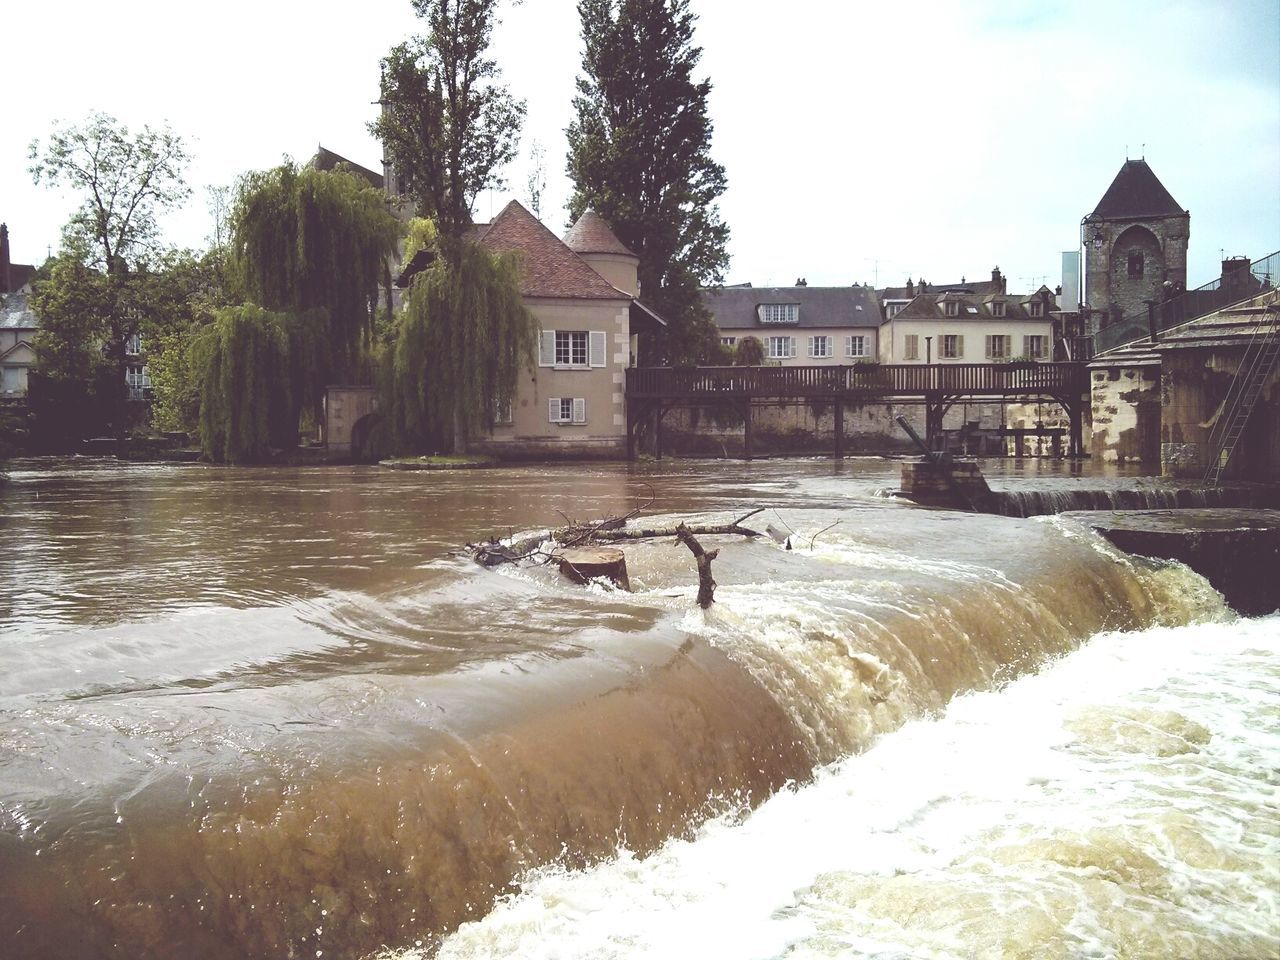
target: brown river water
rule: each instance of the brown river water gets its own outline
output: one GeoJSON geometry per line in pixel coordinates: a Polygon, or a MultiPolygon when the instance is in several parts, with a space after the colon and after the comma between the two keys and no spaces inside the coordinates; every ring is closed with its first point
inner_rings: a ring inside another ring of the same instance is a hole
{"type": "MultiPolygon", "coordinates": [[[[990,732],[919,759],[905,745],[981,695],[1012,711],[1020,684],[1113,638],[1160,636],[1169,648],[1247,636],[1238,687],[1275,689],[1276,618],[1236,622],[1204,580],[1184,568],[1125,557],[1071,521],[980,516],[918,508],[881,495],[897,483],[897,464],[880,460],[536,466],[475,472],[402,473],[362,467],[293,470],[121,465],[81,460],[16,462],[0,503],[0,958],[232,958],[412,956],[1036,956],[1272,956],[1276,948],[1274,829],[1238,857],[1251,923],[1219,911],[1220,936],[1187,922],[1188,937],[1147,953],[1152,941],[1081,930],[1080,906],[1053,914],[1059,952],[964,933],[994,907],[982,898],[935,941],[920,941],[905,921],[831,931],[832,911],[896,894],[874,878],[902,876],[902,864],[817,863],[757,908],[763,920],[748,943],[705,945],[705,924],[649,922],[633,933],[621,908],[677,886],[672,874],[636,878],[685,850],[715,850],[722,834],[743,842],[780,817],[777,837],[801,838],[812,814],[776,810],[789,802],[827,805],[830,779],[844,775],[931,810],[943,801],[910,799],[903,784],[970,748],[981,758],[1006,749],[990,732]],[[696,572],[687,549],[663,540],[625,546],[633,593],[570,584],[548,567],[483,569],[451,553],[464,542],[627,512],[649,502],[651,520],[714,523],[765,507],[750,523],[794,530],[792,551],[766,538],[712,537],[719,602],[706,614],[695,607],[696,572]],[[583,940],[583,910],[598,918],[599,939],[583,940]],[[905,753],[873,770],[857,764],[896,749],[905,753]],[[573,883],[578,893],[546,893],[546,883],[573,883]]],[[[1135,862],[1126,837],[1085,837],[1070,856],[1135,862]]],[[[1273,753],[1270,780],[1244,786],[1226,810],[1276,810],[1273,753]]],[[[745,857],[755,864],[793,862],[776,838],[745,857]]],[[[952,878],[903,893],[918,913],[952,878]]],[[[995,479],[992,486],[1079,483],[1051,475],[995,479]]],[[[1106,709],[1130,723],[1132,690],[1115,690],[1106,709]]],[[[1141,721],[1186,743],[1207,744],[1172,721],[1141,721]]],[[[1238,747],[1266,751],[1280,742],[1273,701],[1266,744],[1238,747]]],[[[1224,729],[1259,727],[1244,705],[1224,729]]],[[[1171,864],[1159,876],[1171,889],[1190,882],[1171,864]]],[[[1014,860],[1047,856],[1025,836],[1014,860]]],[[[707,904],[709,894],[684,892],[660,900],[707,904]]],[[[1256,837],[1256,825],[1228,833],[1225,845],[1256,837]]],[[[1214,909],[1198,902],[1173,908],[1192,918],[1214,909]]],[[[1134,782],[1161,784],[1161,774],[1140,766],[1134,782]]],[[[973,827],[984,863],[1001,860],[973,827]]],[[[752,902],[743,892],[726,915],[752,902]]]]}

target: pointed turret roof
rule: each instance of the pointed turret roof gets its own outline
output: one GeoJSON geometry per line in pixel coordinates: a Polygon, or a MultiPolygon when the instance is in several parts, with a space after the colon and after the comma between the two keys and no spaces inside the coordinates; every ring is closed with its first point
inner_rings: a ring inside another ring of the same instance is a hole
{"type": "Polygon", "coordinates": [[[1109,219],[1154,218],[1183,215],[1186,211],[1181,208],[1143,159],[1126,161],[1091,215],[1095,219],[1109,219]]]}
{"type": "Polygon", "coordinates": [[[617,237],[603,218],[588,207],[564,237],[565,244],[577,254],[616,254],[635,256],[634,252],[627,248],[617,237]]]}
{"type": "Polygon", "coordinates": [[[622,300],[631,298],[608,282],[518,202],[513,199],[495,218],[479,238],[481,245],[492,250],[516,250],[522,253],[523,279],[520,292],[526,297],[609,299],[622,300]]]}

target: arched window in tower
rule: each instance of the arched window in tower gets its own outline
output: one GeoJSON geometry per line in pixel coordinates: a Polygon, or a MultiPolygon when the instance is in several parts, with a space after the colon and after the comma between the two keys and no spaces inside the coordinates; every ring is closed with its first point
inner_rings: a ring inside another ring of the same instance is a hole
{"type": "Polygon", "coordinates": [[[1144,253],[1140,250],[1130,250],[1128,257],[1128,275],[1132,277],[1142,278],[1144,271],[1144,253]]]}

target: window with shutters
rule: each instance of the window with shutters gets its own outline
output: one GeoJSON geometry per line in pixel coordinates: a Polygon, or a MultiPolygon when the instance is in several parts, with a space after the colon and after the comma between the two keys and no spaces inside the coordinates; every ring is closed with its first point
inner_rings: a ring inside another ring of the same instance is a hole
{"type": "Polygon", "coordinates": [[[986,358],[994,360],[1008,359],[1011,355],[1011,335],[987,335],[986,340],[986,358]]]}
{"type": "Polygon", "coordinates": [[[539,366],[563,369],[583,369],[589,367],[605,367],[607,363],[607,336],[605,331],[557,330],[543,330],[541,337],[539,352],[539,366]]]}
{"type": "Polygon", "coordinates": [[[586,424],[585,403],[585,398],[575,398],[563,397],[561,398],[550,398],[548,404],[549,422],[559,424],[586,424]]]}
{"type": "Polygon", "coordinates": [[[946,334],[941,337],[941,357],[948,359],[958,359],[963,358],[964,350],[963,339],[963,335],[946,334]]]}
{"type": "Polygon", "coordinates": [[[789,336],[771,336],[765,338],[766,356],[770,359],[782,359],[795,357],[795,349],[794,338],[789,336]]]}
{"type": "Polygon", "coordinates": [[[1024,338],[1024,355],[1029,358],[1036,359],[1044,359],[1047,355],[1048,338],[1043,335],[1026,335],[1024,338]]]}
{"type": "Polygon", "coordinates": [[[915,360],[919,359],[918,335],[914,334],[904,335],[904,339],[903,360],[915,360]]]}
{"type": "Polygon", "coordinates": [[[818,335],[809,338],[809,356],[813,358],[827,358],[831,357],[833,353],[832,344],[832,337],[825,335],[818,335]]]}
{"type": "Polygon", "coordinates": [[[867,356],[867,338],[862,335],[851,335],[846,338],[846,356],[852,358],[861,358],[867,356]]]}

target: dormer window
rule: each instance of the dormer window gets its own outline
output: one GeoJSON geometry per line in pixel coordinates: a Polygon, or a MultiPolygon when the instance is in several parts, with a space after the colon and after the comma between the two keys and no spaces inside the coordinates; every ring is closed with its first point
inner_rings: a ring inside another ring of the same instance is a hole
{"type": "Polygon", "coordinates": [[[991,313],[993,317],[1006,317],[1005,306],[1005,302],[996,300],[998,301],[992,301],[990,305],[991,309],[991,313]]]}
{"type": "Polygon", "coordinates": [[[1040,301],[1034,301],[1029,304],[1030,317],[1043,317],[1044,304],[1040,301]]]}
{"type": "Polygon", "coordinates": [[[767,303],[759,305],[758,310],[759,319],[762,324],[798,324],[799,303],[767,303]]]}
{"type": "Polygon", "coordinates": [[[958,309],[959,305],[957,301],[948,300],[943,303],[945,316],[952,317],[958,316],[958,309]]]}

